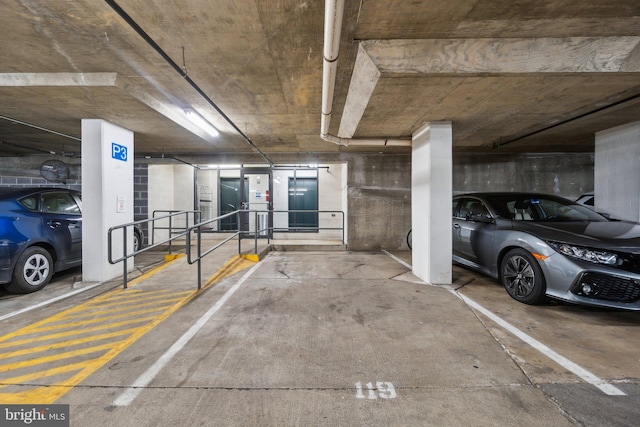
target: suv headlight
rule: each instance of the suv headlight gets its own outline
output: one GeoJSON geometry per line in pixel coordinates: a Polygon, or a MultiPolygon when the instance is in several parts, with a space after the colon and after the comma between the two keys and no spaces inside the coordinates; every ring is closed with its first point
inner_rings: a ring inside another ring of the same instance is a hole
{"type": "Polygon", "coordinates": [[[599,264],[612,265],[617,265],[618,257],[615,253],[592,249],[585,247],[577,246],[565,243],[553,242],[548,242],[554,249],[564,255],[590,262],[599,264]]]}

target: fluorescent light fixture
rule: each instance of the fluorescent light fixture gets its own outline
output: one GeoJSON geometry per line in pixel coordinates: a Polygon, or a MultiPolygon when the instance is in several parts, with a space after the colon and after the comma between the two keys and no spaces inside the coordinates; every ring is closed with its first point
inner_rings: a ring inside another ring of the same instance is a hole
{"type": "Polygon", "coordinates": [[[238,164],[209,164],[204,167],[211,169],[240,169],[242,165],[238,164]]]}
{"type": "Polygon", "coordinates": [[[194,124],[211,135],[215,137],[219,136],[218,130],[193,109],[185,109],[184,111],[187,118],[194,124]]]}

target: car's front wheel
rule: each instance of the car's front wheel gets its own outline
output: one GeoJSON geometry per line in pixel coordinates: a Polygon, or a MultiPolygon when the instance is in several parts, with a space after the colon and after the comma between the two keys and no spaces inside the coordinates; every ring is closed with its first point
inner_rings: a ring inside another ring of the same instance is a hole
{"type": "Polygon", "coordinates": [[[507,292],[513,299],[526,304],[538,304],[543,303],[546,299],[546,282],[542,271],[539,265],[532,255],[528,251],[518,248],[509,251],[502,260],[501,267],[501,280],[507,292]]]}
{"type": "Polygon", "coordinates": [[[134,252],[136,252],[144,248],[144,236],[142,230],[136,227],[134,227],[134,232],[133,236],[134,236],[133,244],[134,248],[134,252]]]}
{"type": "Polygon", "coordinates": [[[34,246],[27,249],[21,254],[16,263],[14,270],[12,282],[4,286],[9,292],[18,293],[28,293],[38,291],[48,284],[53,274],[53,264],[52,257],[46,249],[34,246]]]}
{"type": "Polygon", "coordinates": [[[140,236],[138,232],[134,230],[133,240],[134,252],[137,252],[140,248],[141,237],[140,236]]]}

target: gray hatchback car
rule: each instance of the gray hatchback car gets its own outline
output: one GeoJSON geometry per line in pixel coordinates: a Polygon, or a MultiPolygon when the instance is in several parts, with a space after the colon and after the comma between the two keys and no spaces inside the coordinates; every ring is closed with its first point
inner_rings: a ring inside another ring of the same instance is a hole
{"type": "Polygon", "coordinates": [[[535,193],[474,193],[455,196],[453,200],[453,261],[500,280],[511,297],[526,304],[536,304],[545,301],[548,297],[579,304],[636,310],[640,310],[640,224],[628,221],[612,220],[572,201],[555,196],[535,193]]]}

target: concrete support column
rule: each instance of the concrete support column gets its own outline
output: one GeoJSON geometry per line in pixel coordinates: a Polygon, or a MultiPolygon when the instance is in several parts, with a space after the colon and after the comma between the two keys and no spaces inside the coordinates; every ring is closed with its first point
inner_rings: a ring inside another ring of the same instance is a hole
{"type": "MultiPolygon", "coordinates": [[[[82,192],[83,226],[83,281],[105,281],[121,275],[123,271],[122,263],[111,265],[108,260],[108,231],[111,227],[133,221],[134,209],[133,182],[134,144],[133,133],[103,120],[93,119],[82,119],[82,192]]],[[[124,243],[121,232],[114,233],[112,253],[114,260],[122,256],[124,243]]],[[[129,253],[133,251],[133,230],[128,228],[127,249],[129,253]]],[[[133,260],[131,259],[128,267],[133,268],[133,260]]]]}
{"type": "Polygon", "coordinates": [[[640,122],[633,123],[596,133],[595,143],[594,182],[595,210],[609,213],[612,217],[636,221],[640,221],[640,122]]]}
{"type": "Polygon", "coordinates": [[[452,284],[452,177],[452,124],[448,122],[430,122],[414,133],[412,149],[411,193],[412,203],[412,259],[413,273],[425,282],[433,284],[452,284]]]}

